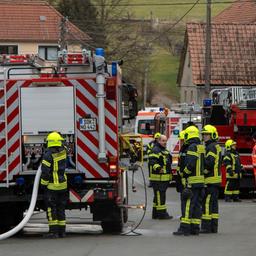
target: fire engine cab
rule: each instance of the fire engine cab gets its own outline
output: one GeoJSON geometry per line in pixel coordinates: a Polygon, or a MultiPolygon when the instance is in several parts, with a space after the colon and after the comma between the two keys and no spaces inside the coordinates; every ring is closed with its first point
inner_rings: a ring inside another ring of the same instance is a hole
{"type": "MultiPolygon", "coordinates": [[[[252,149],[254,144],[253,142],[252,135],[256,130],[256,121],[255,117],[256,113],[256,88],[231,87],[229,88],[212,90],[209,99],[204,100],[203,115],[203,124],[210,124],[216,126],[219,136],[219,143],[224,147],[226,140],[231,139],[237,143],[237,149],[240,155],[242,165],[244,166],[245,172],[240,182],[241,189],[252,190],[255,188],[255,178],[253,173],[253,169],[251,157],[252,149]]],[[[222,167],[223,187],[225,184],[225,171],[222,167]]]]}
{"type": "MultiPolygon", "coordinates": [[[[132,85],[124,90],[121,74],[121,70],[117,61],[107,64],[103,54],[103,49],[98,48],[95,53],[85,50],[80,53],[69,53],[65,50],[60,52],[57,66],[44,66],[42,61],[36,56],[30,55],[4,55],[0,56],[0,197],[0,229],[4,230],[19,223],[30,202],[34,178],[41,161],[42,155],[45,149],[45,139],[49,132],[56,131],[60,132],[64,139],[68,152],[67,169],[69,196],[68,209],[90,209],[94,221],[100,221],[104,232],[113,231],[121,232],[123,225],[127,220],[127,209],[120,206],[127,204],[127,173],[120,167],[119,148],[119,135],[122,131],[124,120],[135,118],[136,112],[131,108],[136,105],[136,90],[132,85]],[[130,110],[124,113],[123,106],[130,106],[130,110]]],[[[36,209],[44,209],[43,198],[41,191],[39,191],[36,209]]]]}

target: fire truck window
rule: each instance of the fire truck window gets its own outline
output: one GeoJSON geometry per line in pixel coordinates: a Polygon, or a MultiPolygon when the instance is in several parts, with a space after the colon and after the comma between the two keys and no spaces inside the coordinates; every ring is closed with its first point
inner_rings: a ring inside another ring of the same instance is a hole
{"type": "Polygon", "coordinates": [[[139,134],[152,135],[154,134],[155,127],[154,120],[140,120],[138,124],[138,132],[139,134]]]}

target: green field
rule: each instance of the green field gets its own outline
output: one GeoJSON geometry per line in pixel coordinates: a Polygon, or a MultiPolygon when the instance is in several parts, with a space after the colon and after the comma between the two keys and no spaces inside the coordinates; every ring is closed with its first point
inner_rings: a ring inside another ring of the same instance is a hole
{"type": "MultiPolygon", "coordinates": [[[[157,47],[152,58],[152,67],[150,77],[150,83],[153,84],[164,94],[171,97],[173,100],[177,100],[179,97],[179,91],[177,87],[176,82],[179,64],[180,56],[173,56],[165,50],[157,47]]],[[[167,19],[171,21],[177,21],[180,17],[186,13],[186,11],[193,5],[181,5],[177,6],[136,6],[130,7],[133,14],[135,18],[141,18],[148,19],[152,16],[152,18],[167,19]],[[150,15],[151,11],[153,15],[150,15]]],[[[184,19],[181,23],[185,31],[185,23],[195,21],[204,21],[206,13],[206,5],[197,5],[184,19]]],[[[180,3],[184,2],[193,4],[196,0],[130,0],[130,4],[171,3],[180,3]]],[[[213,17],[231,4],[213,4],[212,9],[212,15],[213,17]]],[[[184,34],[184,31],[180,31],[181,35],[184,34]]],[[[206,4],[206,0],[203,0],[202,3],[205,2],[206,4]]]]}
{"type": "MultiPolygon", "coordinates": [[[[144,6],[134,6],[130,7],[133,14],[138,18],[150,18],[152,12],[153,18],[158,18],[176,20],[182,16],[187,10],[191,8],[193,4],[197,0],[129,0],[129,4],[137,4],[139,5],[148,4],[144,6]],[[150,6],[150,4],[181,4],[179,5],[154,5],[150,6]],[[191,3],[191,5],[181,5],[182,3],[191,3]]],[[[186,17],[183,21],[200,20],[205,20],[206,6],[207,5],[199,3],[206,3],[206,0],[201,0],[186,17]]],[[[228,4],[219,4],[215,3],[217,4],[212,4],[212,12],[213,16],[217,14],[224,9],[230,5],[228,4]]]]}

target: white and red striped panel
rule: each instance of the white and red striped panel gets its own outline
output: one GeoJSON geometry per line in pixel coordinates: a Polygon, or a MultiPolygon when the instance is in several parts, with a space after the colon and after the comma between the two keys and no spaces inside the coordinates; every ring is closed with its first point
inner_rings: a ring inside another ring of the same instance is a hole
{"type": "MultiPolygon", "coordinates": [[[[5,155],[6,149],[8,153],[9,171],[8,169],[9,175],[9,179],[10,181],[15,174],[19,173],[21,165],[20,131],[19,114],[20,116],[19,103],[19,87],[23,82],[11,80],[7,82],[6,87],[7,112],[7,119],[5,116],[5,107],[1,104],[0,111],[0,120],[6,120],[0,123],[0,132],[1,136],[0,151],[1,152],[0,159],[0,169],[1,167],[0,176],[0,180],[6,180],[7,176],[6,167],[7,167],[6,160],[6,153],[5,155]],[[5,130],[7,127],[7,142],[5,136],[5,130]]],[[[4,105],[4,91],[1,91],[0,98],[0,103],[4,105]]],[[[3,88],[3,85],[0,86],[3,88]]]]}
{"type": "MultiPolygon", "coordinates": [[[[98,162],[97,157],[99,150],[99,138],[98,131],[79,131],[79,119],[85,117],[89,115],[93,118],[98,118],[97,96],[96,98],[97,90],[97,85],[93,79],[87,80],[80,79],[78,80],[71,80],[70,82],[75,85],[76,91],[76,107],[77,141],[77,150],[78,170],[84,173],[87,178],[105,178],[109,177],[108,168],[107,164],[101,163],[98,162]]],[[[117,156],[118,142],[117,108],[117,102],[113,100],[105,100],[105,125],[106,135],[105,133],[107,156],[117,156]]]]}
{"type": "MultiPolygon", "coordinates": [[[[99,163],[97,157],[99,150],[99,140],[98,131],[92,131],[88,132],[79,130],[79,119],[86,117],[89,115],[98,119],[97,95],[97,85],[93,79],[88,80],[82,79],[74,79],[70,80],[65,78],[59,80],[62,82],[63,86],[73,86],[75,91],[76,99],[75,117],[74,118],[76,122],[77,160],[77,170],[84,173],[87,178],[105,178],[109,177],[108,167],[107,164],[99,163]]],[[[21,134],[19,96],[19,87],[30,87],[33,80],[21,80],[19,81],[13,80],[8,81],[6,86],[7,94],[7,119],[8,141],[6,143],[5,138],[0,137],[0,181],[6,179],[6,170],[2,170],[6,168],[6,157],[4,153],[6,150],[6,144],[8,145],[9,169],[9,180],[12,180],[13,176],[21,171],[21,134]]],[[[117,102],[114,100],[105,100],[105,131],[107,156],[117,156],[118,151],[118,147],[117,102]]],[[[0,120],[5,120],[5,108],[0,105],[0,120]]],[[[0,135],[5,137],[5,123],[0,123],[0,135]]],[[[4,92],[0,90],[0,104],[4,104],[4,92]]],[[[55,82],[58,78],[53,78],[55,82]]],[[[46,81],[50,82],[52,80],[49,79],[46,81]]]]}

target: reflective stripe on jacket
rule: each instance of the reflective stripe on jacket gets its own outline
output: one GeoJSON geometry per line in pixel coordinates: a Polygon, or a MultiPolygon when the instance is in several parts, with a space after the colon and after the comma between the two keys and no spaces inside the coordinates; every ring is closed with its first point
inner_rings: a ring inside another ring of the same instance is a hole
{"type": "Polygon", "coordinates": [[[193,138],[187,142],[188,146],[186,153],[185,161],[184,166],[185,166],[184,171],[184,176],[187,180],[189,186],[193,186],[202,187],[204,186],[204,175],[203,173],[204,169],[204,165],[205,147],[201,144],[199,139],[195,138],[193,138]]]}
{"type": "Polygon", "coordinates": [[[53,148],[48,148],[43,157],[42,164],[41,184],[47,186],[48,189],[53,190],[62,190],[67,189],[67,177],[65,173],[66,163],[67,154],[65,148],[63,147],[51,147],[53,148]]]}
{"type": "Polygon", "coordinates": [[[170,154],[168,150],[167,150],[158,143],[156,143],[152,150],[150,155],[149,156],[149,163],[152,169],[151,170],[150,180],[153,181],[170,181],[172,178],[171,169],[172,159],[170,154]]]}
{"type": "Polygon", "coordinates": [[[221,161],[222,163],[221,149],[220,145],[218,145],[216,141],[211,140],[207,142],[206,143],[206,147],[205,166],[205,172],[204,170],[205,182],[207,184],[214,184],[218,185],[221,184],[221,161]]]}
{"type": "Polygon", "coordinates": [[[240,162],[240,157],[237,151],[233,150],[227,150],[224,156],[224,157],[223,161],[226,168],[226,178],[231,179],[239,179],[241,174],[242,166],[240,162]]]}

